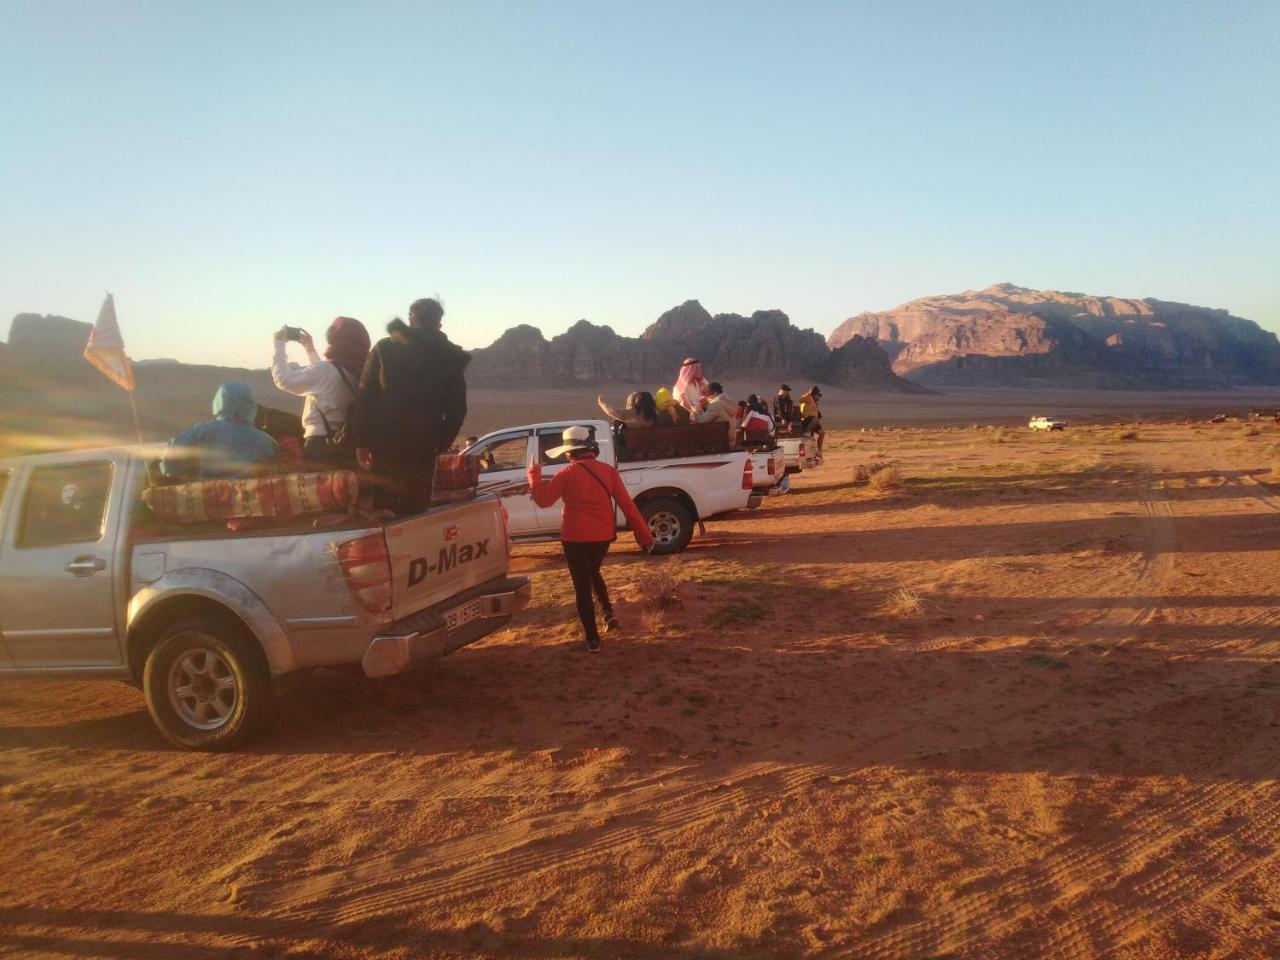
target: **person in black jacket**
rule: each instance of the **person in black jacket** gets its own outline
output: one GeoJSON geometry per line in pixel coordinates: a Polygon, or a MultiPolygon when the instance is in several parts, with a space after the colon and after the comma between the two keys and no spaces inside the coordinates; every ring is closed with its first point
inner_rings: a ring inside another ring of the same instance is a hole
{"type": "Polygon", "coordinates": [[[786,384],[782,384],[773,403],[774,418],[778,429],[784,429],[795,420],[795,406],[791,394],[791,388],[786,384]]]}
{"type": "Polygon", "coordinates": [[[417,300],[410,306],[408,326],[398,317],[387,326],[389,336],[376,343],[368,355],[358,387],[351,431],[359,465],[373,472],[374,509],[389,509],[401,516],[423,512],[430,504],[436,456],[450,448],[466,415],[466,387],[463,374],[471,356],[448,339],[440,329],[444,310],[436,299],[417,300]]]}

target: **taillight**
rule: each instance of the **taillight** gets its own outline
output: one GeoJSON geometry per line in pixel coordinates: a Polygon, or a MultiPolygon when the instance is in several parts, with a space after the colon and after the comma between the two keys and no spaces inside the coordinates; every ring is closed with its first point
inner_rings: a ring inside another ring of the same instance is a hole
{"type": "Polygon", "coordinates": [[[742,489],[750,491],[754,488],[752,463],[749,456],[744,461],[742,481],[742,489]]]}
{"type": "Polygon", "coordinates": [[[338,562],[344,577],[364,608],[370,612],[377,613],[383,612],[390,608],[392,599],[392,585],[390,560],[383,534],[379,533],[347,541],[337,545],[336,550],[338,562]]]}
{"type": "Polygon", "coordinates": [[[806,456],[806,449],[805,445],[802,441],[799,445],[799,456],[802,458],[806,456]]]}
{"type": "Polygon", "coordinates": [[[768,461],[768,473],[770,476],[774,476],[776,472],[776,462],[775,457],[771,455],[768,461]]]}

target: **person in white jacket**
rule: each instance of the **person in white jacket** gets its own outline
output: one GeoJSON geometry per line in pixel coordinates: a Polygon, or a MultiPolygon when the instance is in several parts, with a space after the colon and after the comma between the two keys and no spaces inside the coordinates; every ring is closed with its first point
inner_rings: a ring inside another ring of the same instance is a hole
{"type": "Polygon", "coordinates": [[[279,389],[305,398],[302,419],[304,431],[303,457],[308,469],[354,469],[354,451],[349,457],[329,443],[345,422],[370,348],[370,337],[365,327],[356,319],[338,316],[326,331],[327,346],[323,359],[316,351],[312,337],[306,331],[284,327],[275,334],[274,353],[271,367],[272,379],[279,389]],[[305,350],[308,362],[304,365],[288,362],[285,348],[292,333],[305,350]]]}

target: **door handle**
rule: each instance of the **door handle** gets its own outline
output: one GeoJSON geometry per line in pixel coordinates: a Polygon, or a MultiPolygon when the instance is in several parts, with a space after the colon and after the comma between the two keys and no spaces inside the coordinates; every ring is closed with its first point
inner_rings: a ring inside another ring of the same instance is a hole
{"type": "Polygon", "coordinates": [[[91,575],[106,568],[106,560],[87,555],[76,558],[65,565],[64,570],[76,576],[82,577],[91,575]]]}

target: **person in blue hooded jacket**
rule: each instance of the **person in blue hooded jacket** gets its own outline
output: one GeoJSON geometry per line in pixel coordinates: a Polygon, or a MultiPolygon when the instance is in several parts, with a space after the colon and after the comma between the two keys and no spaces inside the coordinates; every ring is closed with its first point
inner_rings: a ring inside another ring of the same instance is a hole
{"type": "Polygon", "coordinates": [[[250,387],[242,383],[224,382],[215,393],[212,404],[214,419],[191,427],[170,441],[160,464],[161,475],[172,479],[199,480],[250,476],[269,471],[278,459],[278,446],[269,435],[253,426],[257,408],[250,387]]]}

